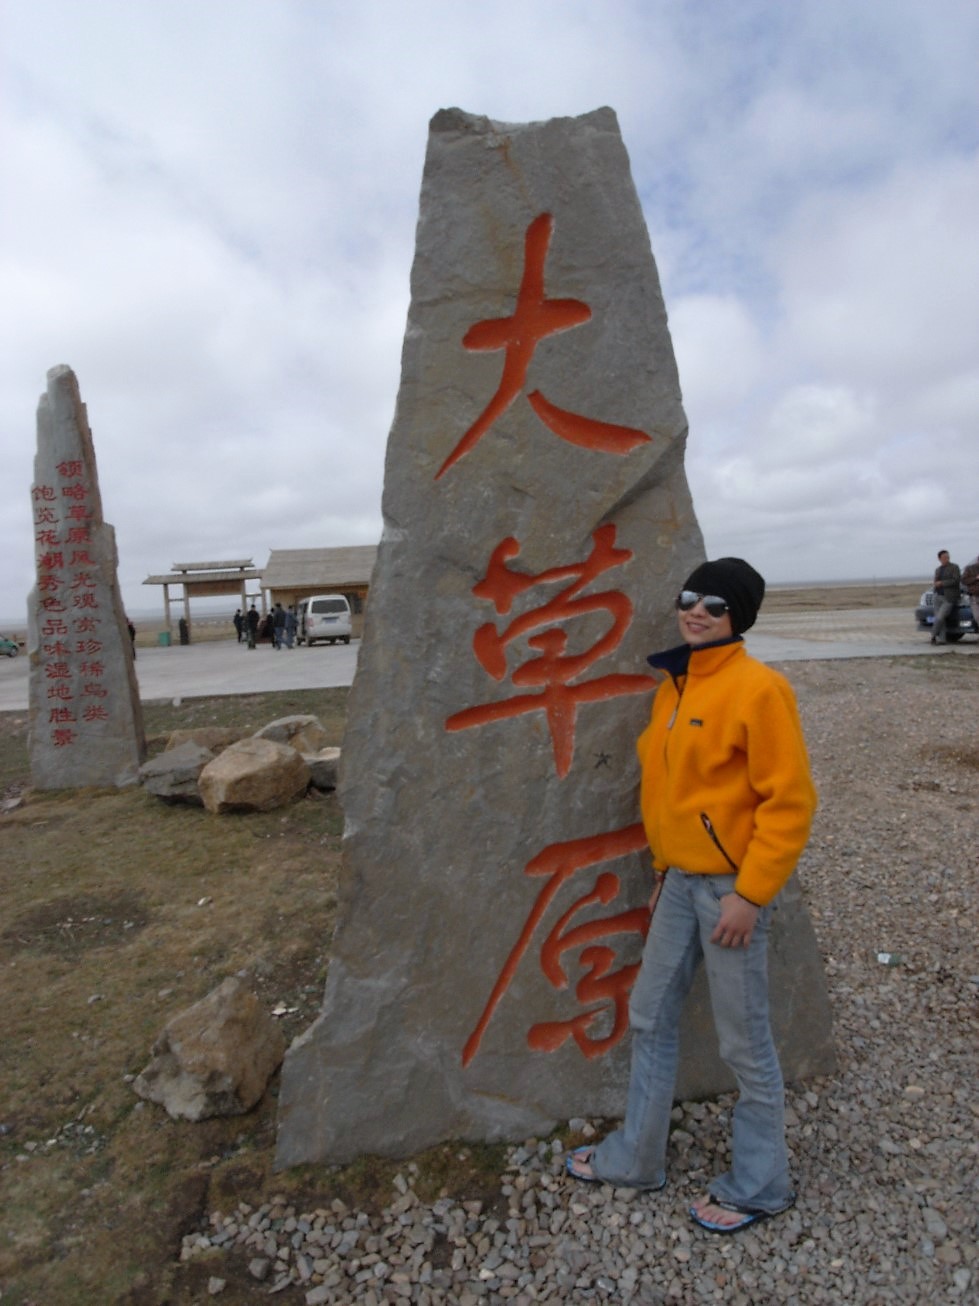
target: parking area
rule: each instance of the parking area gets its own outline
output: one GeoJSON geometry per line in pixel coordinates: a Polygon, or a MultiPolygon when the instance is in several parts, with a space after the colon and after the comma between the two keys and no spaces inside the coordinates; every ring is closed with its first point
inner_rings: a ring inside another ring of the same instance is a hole
{"type": "MultiPolygon", "coordinates": [[[[232,639],[180,646],[140,648],[136,668],[142,702],[176,698],[346,686],[353,682],[360,642],[276,650],[264,645],[252,650],[232,639]]],[[[931,646],[927,632],[917,632],[906,609],[868,609],[760,614],[757,624],[745,637],[749,652],[764,662],[893,656],[979,656],[979,636],[969,633],[957,643],[941,647],[931,646]]],[[[28,657],[0,658],[0,711],[25,710],[28,706],[28,657]]]]}

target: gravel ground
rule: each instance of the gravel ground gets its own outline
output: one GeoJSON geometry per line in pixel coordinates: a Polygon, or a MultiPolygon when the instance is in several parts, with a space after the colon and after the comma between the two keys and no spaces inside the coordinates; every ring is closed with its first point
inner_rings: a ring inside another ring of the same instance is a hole
{"type": "MultiPolygon", "coordinates": [[[[693,1226],[685,1212],[722,1160],[731,1099],[676,1106],[669,1188],[657,1196],[576,1183],[564,1176],[561,1139],[512,1147],[498,1204],[418,1201],[412,1163],[405,1164],[388,1207],[375,1218],[327,1201],[322,1209],[299,1213],[281,1202],[211,1214],[201,1231],[184,1239],[183,1260],[206,1256],[214,1271],[208,1291],[219,1298],[225,1257],[245,1258],[258,1299],[273,1294],[308,1303],[625,1303],[830,1304],[953,1303],[979,1300],[977,1093],[977,823],[979,648],[975,660],[939,669],[928,659],[793,663],[783,668],[797,688],[821,799],[820,813],[800,871],[826,964],[840,1064],[835,1076],[788,1087],[789,1135],[799,1199],[794,1210],[735,1236],[712,1235],[693,1226]]],[[[599,1135],[608,1123],[576,1121],[572,1130],[599,1135]]]]}

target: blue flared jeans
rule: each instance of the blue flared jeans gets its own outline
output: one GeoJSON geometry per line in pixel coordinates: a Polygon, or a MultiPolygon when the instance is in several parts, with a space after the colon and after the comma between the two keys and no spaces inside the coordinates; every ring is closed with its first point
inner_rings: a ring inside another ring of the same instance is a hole
{"type": "Polygon", "coordinates": [[[782,1210],[792,1202],[784,1124],[784,1085],[770,1026],[766,945],[773,907],[762,908],[748,948],[728,948],[709,942],[719,918],[721,897],[733,891],[735,875],[710,876],[669,870],[652,921],[630,1003],[633,1058],[624,1124],[598,1144],[590,1162],[597,1177],[618,1185],[656,1190],[665,1184],[665,1161],[678,1064],[680,1014],[698,966],[704,962],[720,1053],[736,1077],[739,1095],[733,1114],[731,1169],[715,1177],[709,1186],[712,1197],[747,1208],[771,1212],[782,1210]]]}

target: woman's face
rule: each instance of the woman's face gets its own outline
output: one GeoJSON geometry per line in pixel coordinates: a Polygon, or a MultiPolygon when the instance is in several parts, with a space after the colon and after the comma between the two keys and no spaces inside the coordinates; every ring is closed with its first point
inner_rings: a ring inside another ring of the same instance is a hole
{"type": "Polygon", "coordinates": [[[688,611],[677,610],[677,618],[681,637],[685,643],[694,647],[731,638],[733,631],[730,612],[725,612],[721,617],[713,617],[705,610],[702,600],[688,611]]]}

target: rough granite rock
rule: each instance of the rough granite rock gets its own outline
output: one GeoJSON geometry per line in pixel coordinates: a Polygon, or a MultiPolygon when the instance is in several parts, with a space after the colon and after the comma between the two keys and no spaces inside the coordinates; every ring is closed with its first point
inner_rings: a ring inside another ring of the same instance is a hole
{"type": "Polygon", "coordinates": [[[163,1106],[171,1118],[198,1121],[209,1117],[243,1114],[258,1102],[281,1061],[285,1045],[280,1028],[241,979],[231,976],[199,1002],[170,1020],[153,1046],[153,1058],[132,1084],[137,1095],[163,1106]]]}
{"type": "Polygon", "coordinates": [[[329,735],[315,716],[298,714],[277,719],[256,732],[255,737],[269,739],[291,746],[301,753],[314,753],[328,745],[329,735]]]}
{"type": "Polygon", "coordinates": [[[310,776],[309,766],[292,746],[254,737],[241,740],[231,745],[204,767],[197,782],[205,809],[213,813],[241,810],[266,811],[289,804],[303,795],[308,787],[310,776]]]}
{"type": "Polygon", "coordinates": [[[139,772],[140,781],[147,790],[167,802],[182,802],[202,807],[203,803],[199,788],[199,777],[205,766],[214,759],[214,753],[194,741],[188,740],[178,746],[168,749],[143,764],[139,772]]]}
{"type": "Polygon", "coordinates": [[[338,774],[341,755],[341,750],[337,747],[326,747],[315,753],[304,753],[303,757],[310,769],[310,782],[313,787],[322,791],[331,791],[336,789],[338,781],[338,774]]]}

